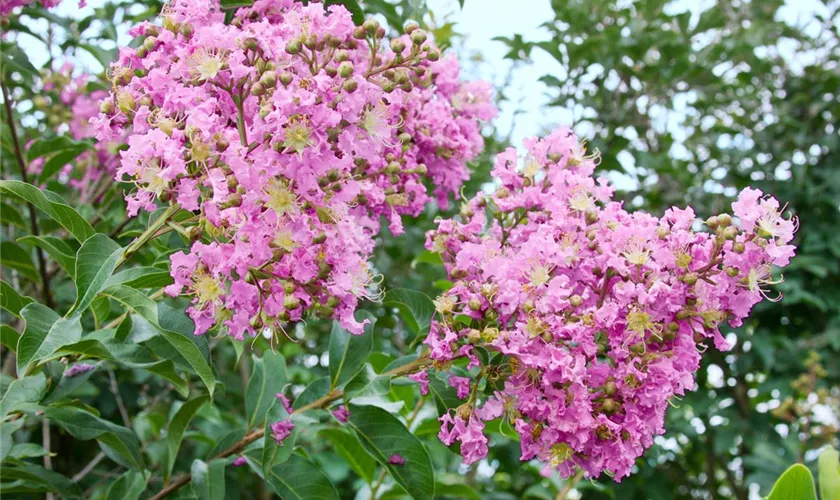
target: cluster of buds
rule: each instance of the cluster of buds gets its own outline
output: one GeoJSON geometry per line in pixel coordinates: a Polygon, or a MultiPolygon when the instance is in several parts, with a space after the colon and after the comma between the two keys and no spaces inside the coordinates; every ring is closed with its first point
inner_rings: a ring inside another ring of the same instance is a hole
{"type": "Polygon", "coordinates": [[[144,40],[137,49],[123,49],[110,72],[114,90],[102,102],[97,124],[100,139],[109,139],[131,128],[117,175],[137,187],[127,198],[130,215],[155,208],[157,200],[174,203],[196,213],[195,226],[184,230],[193,241],[190,251],[173,254],[171,269],[175,282],[166,292],[193,295],[193,305],[188,311],[201,334],[220,322],[234,338],[283,330],[285,324],[310,314],[336,319],[351,332],[361,333],[364,325],[353,318],[359,298],[378,298],[378,276],[367,264],[383,216],[395,234],[401,233],[401,215],[417,215],[430,199],[423,179],[430,177],[443,200],[458,189],[467,175],[466,163],[481,151],[480,121],[495,115],[487,83],[460,83],[456,59],[444,58],[422,30],[410,24],[407,34],[385,45],[385,30],[372,20],[357,28],[342,6],[305,5],[289,0],[263,0],[237,10],[228,25],[217,0],[177,1],[166,6],[160,26],[144,23],[131,32],[144,40]]]}
{"type": "Polygon", "coordinates": [[[522,160],[512,148],[497,157],[494,173],[500,184],[492,195],[479,194],[462,207],[460,220],[444,220],[427,236],[427,248],[440,254],[454,286],[436,300],[437,317],[425,342],[440,370],[464,360],[472,379],[465,389],[461,377],[450,377],[450,383],[467,402],[441,417],[441,440],[448,445],[457,441],[467,464],[486,455],[485,421],[503,417],[519,432],[523,460],[537,458],[546,464],[545,473],[556,470],[568,478],[579,466],[589,478],[606,473],[618,479],[629,474],[635,461],[663,430],[664,415],[671,401],[694,387],[694,374],[708,343],[723,351],[730,347],[718,329],[721,324],[740,325],[754,304],[767,297],[772,280],[771,265],[786,266],[794,252],[792,241],[797,220],[783,217],[777,201],[753,189],[745,189],[732,206],[734,215],[721,214],[701,224],[691,208],[667,210],[661,218],[642,212],[627,213],[616,200],[606,179],[592,177],[599,156],[590,154],[568,129],[558,129],[543,139],[526,141],[527,153],[522,160]]]}
{"type": "Polygon", "coordinates": [[[804,363],[806,371],[790,383],[794,393],[785,398],[771,412],[772,416],[787,423],[793,432],[798,432],[802,448],[818,448],[826,444],[834,444],[840,431],[836,418],[829,415],[840,415],[840,388],[826,386],[826,379],[830,374],[821,361],[820,355],[815,351],[810,351],[804,363]]]}

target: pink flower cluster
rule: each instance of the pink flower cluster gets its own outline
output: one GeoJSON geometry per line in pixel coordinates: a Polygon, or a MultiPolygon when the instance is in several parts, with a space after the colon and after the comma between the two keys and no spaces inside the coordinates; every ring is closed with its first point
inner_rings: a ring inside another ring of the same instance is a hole
{"type": "MultiPolygon", "coordinates": [[[[49,125],[54,128],[61,134],[66,134],[76,140],[82,140],[96,137],[96,131],[89,121],[99,116],[99,101],[107,96],[109,92],[95,87],[96,80],[86,73],[73,77],[74,66],[67,62],[58,70],[50,73],[44,77],[43,95],[36,96],[33,100],[35,107],[46,115],[49,125]]],[[[62,168],[60,172],[60,180],[65,181],[78,192],[80,202],[93,202],[106,189],[113,185],[113,178],[119,165],[120,158],[118,152],[120,144],[124,142],[126,131],[112,140],[95,142],[93,150],[84,152],[62,168]]],[[[41,173],[46,158],[40,157],[30,163],[28,169],[34,173],[41,173]]]]}
{"type": "MultiPolygon", "coordinates": [[[[467,388],[460,376],[449,379],[465,403],[441,416],[440,438],[447,446],[457,441],[466,464],[486,456],[485,421],[502,417],[512,424],[520,436],[522,460],[537,459],[545,463],[545,473],[555,470],[568,477],[579,467],[591,478],[606,473],[619,479],[629,474],[635,461],[663,430],[663,421],[668,404],[694,386],[694,374],[709,340],[720,351],[730,348],[718,328],[722,322],[738,327],[754,305],[768,296],[772,266],[786,266],[795,251],[790,243],[797,228],[796,219],[784,217],[777,201],[754,189],[745,189],[732,205],[733,215],[721,214],[701,223],[691,209],[670,208],[661,219],[644,212],[629,213],[612,197],[613,191],[605,178],[592,178],[598,156],[588,154],[570,130],[560,128],[541,140],[528,140],[524,159],[511,148],[496,158],[494,173],[499,185],[492,195],[479,194],[462,207],[460,220],[443,220],[427,238],[427,247],[441,255],[454,286],[436,300],[437,317],[426,340],[437,366],[443,368],[462,358],[472,376],[467,388]],[[475,352],[486,348],[494,362],[483,364],[475,352]]],[[[426,373],[412,378],[428,386],[426,373]]]]}
{"type": "Polygon", "coordinates": [[[114,90],[104,102],[96,122],[100,139],[112,139],[131,127],[117,176],[137,186],[127,197],[130,215],[156,208],[156,200],[173,201],[196,214],[196,226],[184,228],[194,242],[189,253],[175,253],[170,260],[175,283],[166,292],[194,296],[190,312],[199,335],[220,322],[234,338],[282,329],[286,322],[300,320],[305,312],[336,319],[351,332],[361,334],[364,325],[353,318],[359,298],[377,298],[378,277],[367,263],[383,215],[396,235],[402,231],[400,215],[417,215],[430,199],[423,178],[431,177],[440,201],[459,188],[467,175],[466,163],[481,151],[480,122],[496,115],[487,83],[460,83],[458,61],[442,56],[423,30],[409,24],[405,35],[386,42],[384,29],[371,20],[356,28],[346,8],[313,3],[307,6],[288,0],[257,0],[252,7],[238,9],[229,25],[217,0],[174,1],[164,10],[162,27],[143,23],[131,32],[144,40],[137,49],[123,49],[111,70],[114,90]]]}

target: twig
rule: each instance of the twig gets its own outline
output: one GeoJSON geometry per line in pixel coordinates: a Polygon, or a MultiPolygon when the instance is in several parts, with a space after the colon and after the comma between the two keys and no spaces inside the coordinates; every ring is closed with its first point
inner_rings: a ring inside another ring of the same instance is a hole
{"type": "MultiPolygon", "coordinates": [[[[260,428],[248,434],[238,442],[229,448],[216,455],[213,459],[224,458],[239,453],[249,444],[264,436],[265,428],[260,428]]],[[[293,411],[292,416],[313,409],[321,409],[344,396],[343,390],[337,389],[316,400],[293,411]]],[[[421,357],[414,361],[383,374],[387,376],[396,377],[407,375],[415,372],[431,364],[431,360],[426,357],[421,357]]],[[[167,486],[158,493],[152,497],[152,500],[161,500],[182,487],[191,482],[191,474],[187,473],[167,486]]]]}
{"type": "MultiPolygon", "coordinates": [[[[43,464],[45,469],[52,470],[51,442],[49,419],[44,418],[42,421],[42,445],[46,452],[43,457],[43,464]]],[[[46,498],[48,500],[53,500],[54,497],[52,493],[47,493],[46,498]]]]}
{"type": "Polygon", "coordinates": [[[106,456],[104,452],[100,452],[80,471],[71,478],[74,483],[78,483],[80,481],[90,473],[106,456]]]}
{"type": "Polygon", "coordinates": [[[575,475],[565,481],[563,486],[556,496],[556,500],[565,500],[569,492],[579,483],[583,476],[583,471],[579,470],[575,475]]]}
{"type": "Polygon", "coordinates": [[[114,372],[109,367],[108,371],[110,382],[110,389],[115,398],[121,416],[126,428],[131,428],[131,424],[129,416],[123,401],[121,397],[114,372]]]}
{"type": "MultiPolygon", "coordinates": [[[[13,114],[14,110],[11,101],[11,95],[6,85],[5,81],[0,81],[6,114],[6,119],[9,129],[17,161],[21,171],[21,178],[24,183],[29,183],[26,163],[23,155],[18,136],[13,114]]],[[[54,306],[49,287],[49,277],[47,272],[46,263],[43,251],[40,247],[36,246],[36,252],[42,284],[42,298],[46,306],[52,309],[54,306]]],[[[36,237],[40,235],[37,219],[37,211],[32,203],[27,202],[30,218],[31,234],[36,237]]]]}

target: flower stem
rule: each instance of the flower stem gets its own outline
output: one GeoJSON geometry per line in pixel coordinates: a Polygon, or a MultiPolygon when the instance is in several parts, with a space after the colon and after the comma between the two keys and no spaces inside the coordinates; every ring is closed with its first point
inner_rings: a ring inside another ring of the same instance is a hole
{"type": "Polygon", "coordinates": [[[144,232],[128,245],[114,268],[118,267],[126,261],[146,243],[158,235],[154,234],[165,225],[172,216],[181,208],[177,203],[172,205],[151,224],[144,232]]]}

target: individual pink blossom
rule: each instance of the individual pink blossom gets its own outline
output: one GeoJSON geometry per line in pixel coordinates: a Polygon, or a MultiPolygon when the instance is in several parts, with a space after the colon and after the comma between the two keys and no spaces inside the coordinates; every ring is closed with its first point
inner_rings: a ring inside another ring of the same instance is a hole
{"type": "Polygon", "coordinates": [[[279,421],[275,422],[270,425],[270,429],[274,440],[279,445],[290,435],[295,426],[290,419],[286,419],[279,421]]]}
{"type": "Polygon", "coordinates": [[[405,464],[405,458],[402,456],[398,454],[393,454],[389,457],[388,462],[389,464],[401,466],[405,464]]]}
{"type": "Polygon", "coordinates": [[[90,371],[96,368],[96,365],[92,364],[80,363],[76,363],[65,371],[64,374],[64,378],[72,378],[79,375],[90,371]]]}
{"type": "Polygon", "coordinates": [[[470,393],[471,384],[471,380],[469,377],[465,377],[450,375],[449,378],[449,385],[456,389],[456,393],[458,398],[463,399],[467,397],[470,393]]]}
{"type": "Polygon", "coordinates": [[[341,423],[347,423],[350,415],[350,412],[345,405],[341,405],[332,412],[333,416],[341,423]]]}
{"type": "Polygon", "coordinates": [[[235,467],[239,467],[243,466],[247,464],[247,461],[245,457],[241,456],[239,456],[231,463],[235,467]]]}
{"type": "Polygon", "coordinates": [[[421,371],[408,375],[408,378],[420,384],[420,391],[422,395],[427,395],[429,391],[429,385],[428,372],[425,370],[421,370],[421,371]]]}
{"type": "Polygon", "coordinates": [[[290,400],[285,394],[281,393],[276,393],[276,398],[279,399],[286,413],[291,414],[293,413],[292,405],[290,400]]]}

